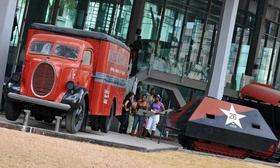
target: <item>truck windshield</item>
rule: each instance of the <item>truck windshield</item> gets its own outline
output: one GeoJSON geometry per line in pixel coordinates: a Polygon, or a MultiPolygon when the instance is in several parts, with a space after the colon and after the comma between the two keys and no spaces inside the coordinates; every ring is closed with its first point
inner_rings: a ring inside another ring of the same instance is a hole
{"type": "Polygon", "coordinates": [[[30,52],[34,54],[39,54],[50,55],[51,53],[51,52],[53,45],[52,43],[47,42],[33,41],[31,47],[30,52]]]}
{"type": "Polygon", "coordinates": [[[55,55],[64,57],[72,59],[76,59],[78,56],[79,50],[76,48],[69,46],[68,46],[61,44],[56,44],[55,46],[54,53],[55,55]]]}
{"type": "Polygon", "coordinates": [[[71,59],[75,59],[77,58],[79,53],[79,49],[74,47],[62,44],[58,44],[60,43],[55,44],[48,42],[37,41],[33,41],[31,45],[30,53],[35,54],[52,55],[53,55],[57,56],[71,59]]]}

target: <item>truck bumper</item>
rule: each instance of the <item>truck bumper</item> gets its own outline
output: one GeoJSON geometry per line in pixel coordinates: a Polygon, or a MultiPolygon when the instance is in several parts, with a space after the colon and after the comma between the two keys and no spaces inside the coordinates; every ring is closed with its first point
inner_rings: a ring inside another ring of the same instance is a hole
{"type": "Polygon", "coordinates": [[[69,104],[59,103],[54,102],[46,100],[44,100],[36,98],[26,96],[15,93],[11,93],[10,91],[7,96],[11,99],[19,101],[31,103],[44,106],[57,109],[64,110],[66,111],[70,109],[72,107],[69,104]]]}

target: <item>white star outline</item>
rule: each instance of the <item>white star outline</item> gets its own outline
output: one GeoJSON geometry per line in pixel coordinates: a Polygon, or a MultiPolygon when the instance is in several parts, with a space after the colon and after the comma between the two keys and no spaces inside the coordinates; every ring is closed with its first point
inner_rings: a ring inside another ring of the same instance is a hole
{"type": "Polygon", "coordinates": [[[220,107],[220,109],[227,117],[227,119],[225,125],[231,124],[233,123],[238,126],[238,127],[242,129],[241,122],[240,124],[240,119],[244,118],[245,116],[246,118],[246,115],[238,114],[235,110],[233,104],[231,104],[230,110],[221,109],[220,107]]]}

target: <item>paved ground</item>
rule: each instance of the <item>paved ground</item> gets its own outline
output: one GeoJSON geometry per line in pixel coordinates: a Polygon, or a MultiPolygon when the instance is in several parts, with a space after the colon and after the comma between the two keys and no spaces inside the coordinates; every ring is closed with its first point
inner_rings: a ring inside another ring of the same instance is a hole
{"type": "MultiPolygon", "coordinates": [[[[192,155],[194,154],[208,157],[212,157],[222,159],[231,160],[239,162],[241,161],[245,163],[239,167],[243,167],[243,165],[251,165],[248,167],[260,167],[253,164],[257,163],[261,165],[266,165],[275,167],[279,167],[279,165],[255,160],[249,158],[245,160],[241,160],[222,156],[205,153],[198,152],[185,150],[181,148],[179,144],[175,141],[171,142],[169,141],[164,141],[159,144],[157,140],[152,140],[134,137],[129,135],[119,134],[114,132],[110,132],[106,134],[99,132],[91,131],[90,128],[87,128],[87,133],[82,132],[75,134],[68,134],[64,128],[62,123],[61,133],[57,133],[53,132],[55,125],[54,123],[50,124],[45,123],[36,121],[31,118],[29,125],[30,127],[25,128],[26,131],[38,134],[47,135],[55,137],[60,137],[66,139],[74,140],[84,142],[86,142],[103,145],[129,149],[140,151],[153,152],[158,151],[171,150],[175,150],[179,149],[180,153],[186,153],[192,155]]],[[[14,122],[7,121],[4,116],[0,114],[0,127],[10,128],[11,129],[22,130],[23,116],[18,120],[14,122]]],[[[225,165],[221,166],[216,163],[216,167],[224,167],[225,165]]],[[[200,163],[199,165],[203,167],[209,167],[207,166],[202,166],[200,163]]],[[[210,165],[215,165],[215,163],[211,163],[210,165]]],[[[174,154],[178,154],[175,151],[174,154]]],[[[111,167],[110,165],[105,167],[111,167]]],[[[186,166],[189,167],[194,167],[192,166],[186,166]]],[[[209,163],[205,163],[206,165],[209,163]]]]}
{"type": "MultiPolygon", "coordinates": [[[[63,122],[60,131],[60,133],[56,133],[53,131],[55,127],[55,123],[49,124],[42,122],[36,121],[30,116],[29,125],[27,131],[39,134],[47,134],[51,136],[65,138],[74,140],[83,141],[104,145],[130,149],[135,150],[142,151],[146,151],[151,152],[149,151],[172,150],[176,150],[181,146],[177,143],[165,143],[162,140],[159,144],[157,139],[153,140],[146,138],[146,139],[135,137],[129,135],[121,134],[113,132],[106,133],[97,132],[93,131],[89,128],[87,128],[87,133],[81,132],[74,134],[68,134],[64,128],[64,124],[63,122]]],[[[4,116],[0,114],[0,126],[3,127],[21,130],[23,121],[23,116],[18,119],[17,121],[13,122],[6,120],[4,116]]]]}
{"type": "Polygon", "coordinates": [[[220,168],[218,167],[227,168],[267,168],[271,166],[245,161],[244,160],[205,155],[195,152],[170,151],[152,152],[141,152],[137,151],[103,146],[81,142],[71,141],[64,139],[50,137],[27,133],[8,129],[0,128],[0,135],[1,139],[0,144],[0,167],[9,168],[17,167],[26,168],[55,168],[59,167],[76,168],[220,168]]]}

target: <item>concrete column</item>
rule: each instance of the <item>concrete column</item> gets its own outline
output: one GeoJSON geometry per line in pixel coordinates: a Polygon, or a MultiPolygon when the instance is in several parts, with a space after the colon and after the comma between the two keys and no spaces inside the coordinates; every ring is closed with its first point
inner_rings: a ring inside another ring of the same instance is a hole
{"type": "Polygon", "coordinates": [[[213,98],[222,99],[224,91],[226,73],[227,69],[228,61],[233,33],[238,8],[239,0],[225,0],[222,14],[220,22],[218,39],[215,58],[214,59],[214,63],[212,69],[212,74],[209,83],[208,96],[213,98]]]}
{"type": "Polygon", "coordinates": [[[13,23],[15,15],[16,6],[17,4],[17,0],[0,0],[0,54],[1,52],[0,57],[0,103],[1,103],[3,83],[4,82],[6,66],[7,62],[8,53],[9,49],[10,39],[12,31],[13,23]]]}
{"type": "Polygon", "coordinates": [[[144,15],[145,0],[135,0],[133,4],[131,15],[131,17],[129,25],[127,37],[126,44],[128,45],[130,44],[137,39],[137,35],[136,32],[138,28],[141,28],[142,24],[143,15],[144,15]]]}

